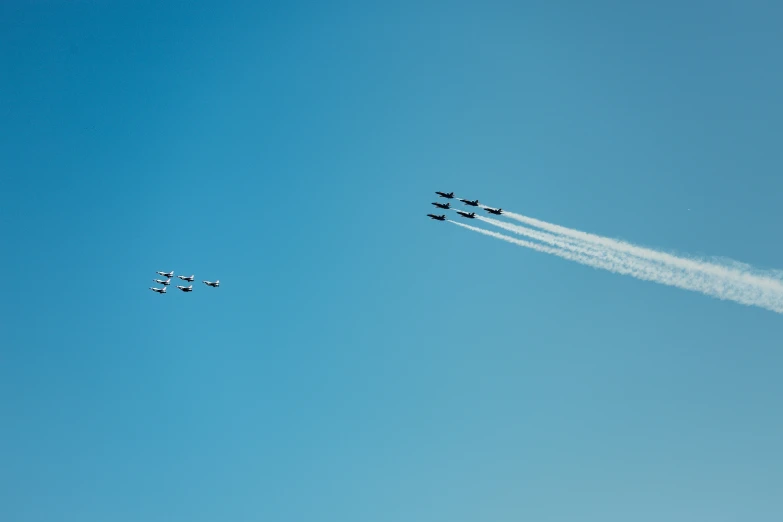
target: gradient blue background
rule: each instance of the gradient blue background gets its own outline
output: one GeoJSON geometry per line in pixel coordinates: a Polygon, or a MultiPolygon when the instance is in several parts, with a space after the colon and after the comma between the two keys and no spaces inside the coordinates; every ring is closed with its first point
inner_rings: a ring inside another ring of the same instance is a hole
{"type": "Polygon", "coordinates": [[[369,521],[780,521],[783,517],[782,318],[774,313],[588,268],[426,219],[438,189],[534,217],[671,251],[728,257],[766,268],[782,268],[783,118],[783,7],[773,2],[522,2],[375,2],[80,2],[8,0],[0,5],[0,212],[2,295],[0,314],[0,520],[15,522],[369,521]],[[193,294],[149,292],[156,270],[196,275],[193,294]],[[206,288],[201,279],[221,279],[220,289],[206,288]]]}

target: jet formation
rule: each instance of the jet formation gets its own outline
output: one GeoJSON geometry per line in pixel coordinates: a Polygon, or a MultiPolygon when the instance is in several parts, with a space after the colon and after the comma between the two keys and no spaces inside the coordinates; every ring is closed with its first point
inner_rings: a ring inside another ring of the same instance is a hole
{"type": "MultiPolygon", "coordinates": [[[[160,279],[153,279],[154,282],[160,285],[164,285],[160,288],[152,287],[148,289],[161,294],[167,294],[167,288],[171,283],[171,278],[174,277],[174,271],[166,272],[159,271],[155,273],[168,278],[164,280],[160,279]]],[[[189,286],[179,285],[175,287],[184,292],[193,292],[193,284],[187,285],[189,286]]],[[[195,279],[194,275],[186,276],[188,275],[178,275],[177,278],[192,283],[195,279]]],[[[219,279],[213,282],[205,280],[202,282],[210,287],[217,288],[220,284],[219,279]]]]}
{"type": "MultiPolygon", "coordinates": [[[[481,205],[478,199],[472,200],[457,198],[462,203],[467,206],[479,207],[480,206],[489,213],[495,215],[502,215],[503,212],[501,208],[493,208],[481,205]]],[[[467,212],[454,209],[450,206],[450,202],[443,203],[437,202],[430,203],[439,209],[454,210],[461,216],[470,219],[475,219],[475,212],[467,212]]],[[[444,192],[436,191],[435,193],[440,197],[448,199],[455,199],[454,192],[444,192]]],[[[431,214],[427,214],[428,217],[440,221],[445,221],[445,215],[438,216],[431,214]]]]}

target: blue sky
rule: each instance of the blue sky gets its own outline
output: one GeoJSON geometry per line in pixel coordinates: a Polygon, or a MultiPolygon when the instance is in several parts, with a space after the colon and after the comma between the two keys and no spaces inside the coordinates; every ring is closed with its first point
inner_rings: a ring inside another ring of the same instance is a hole
{"type": "Polygon", "coordinates": [[[0,519],[24,522],[276,520],[393,521],[776,521],[782,519],[781,317],[774,313],[588,268],[425,219],[439,189],[548,221],[676,252],[729,257],[764,268],[781,268],[781,157],[783,8],[768,2],[667,2],[622,7],[615,2],[462,3],[400,2],[385,6],[356,2],[50,2],[4,2],[0,9],[0,147],[3,298],[0,303],[0,519]],[[195,292],[150,293],[156,270],[196,275],[195,292]],[[221,279],[220,289],[204,288],[201,279],[221,279]]]}

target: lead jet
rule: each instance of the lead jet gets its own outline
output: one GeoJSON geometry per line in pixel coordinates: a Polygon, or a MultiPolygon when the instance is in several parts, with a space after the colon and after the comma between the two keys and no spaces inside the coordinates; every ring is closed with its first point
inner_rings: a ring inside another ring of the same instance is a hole
{"type": "Polygon", "coordinates": [[[194,280],[194,275],[188,276],[178,275],[180,276],[176,276],[181,279],[189,282],[193,282],[194,280]]]}
{"type": "Polygon", "coordinates": [[[443,204],[436,202],[431,203],[431,204],[439,208],[444,209],[450,209],[450,203],[446,202],[448,203],[443,204]]]}
{"type": "Polygon", "coordinates": [[[476,218],[475,217],[475,212],[467,213],[468,212],[459,211],[458,209],[457,213],[464,217],[472,219],[476,218]]]}
{"type": "Polygon", "coordinates": [[[205,281],[202,282],[206,284],[207,285],[213,287],[219,287],[220,282],[218,280],[214,282],[210,282],[205,280],[205,281]]]}
{"type": "Polygon", "coordinates": [[[444,221],[445,221],[445,215],[439,215],[441,216],[431,214],[427,214],[427,216],[435,220],[444,221]]]}
{"type": "Polygon", "coordinates": [[[467,205],[473,206],[475,207],[479,206],[479,201],[477,200],[472,201],[463,199],[460,199],[460,201],[467,205]]]}
{"type": "Polygon", "coordinates": [[[167,273],[161,271],[157,271],[156,273],[162,276],[170,278],[174,276],[174,271],[167,273]]]}
{"type": "Polygon", "coordinates": [[[192,286],[193,286],[192,284],[187,287],[178,285],[177,288],[182,290],[184,292],[192,292],[192,286]]]}
{"type": "Polygon", "coordinates": [[[500,215],[502,214],[502,209],[498,208],[499,209],[488,208],[488,207],[484,209],[491,214],[500,215]]]}
{"type": "Polygon", "coordinates": [[[167,289],[165,288],[167,287],[160,288],[150,287],[150,290],[152,290],[161,294],[165,294],[167,289]]]}
{"type": "Polygon", "coordinates": [[[154,279],[153,281],[159,284],[165,285],[166,286],[170,285],[170,283],[171,279],[169,278],[166,280],[154,279]]]}
{"type": "Polygon", "coordinates": [[[454,193],[452,192],[448,193],[440,192],[436,191],[435,193],[441,197],[445,198],[450,199],[454,198],[454,193]]]}

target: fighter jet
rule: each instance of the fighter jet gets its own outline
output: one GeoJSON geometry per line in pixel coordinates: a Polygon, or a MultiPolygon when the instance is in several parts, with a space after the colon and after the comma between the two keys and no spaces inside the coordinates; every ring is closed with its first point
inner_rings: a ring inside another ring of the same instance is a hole
{"type": "Polygon", "coordinates": [[[431,214],[427,214],[427,216],[435,220],[444,221],[445,221],[445,215],[439,215],[441,216],[431,214]]]}
{"type": "Polygon", "coordinates": [[[182,290],[184,292],[192,292],[192,286],[193,286],[192,284],[187,287],[178,285],[177,288],[182,290]]]}
{"type": "Polygon", "coordinates": [[[202,282],[206,284],[207,285],[213,287],[219,287],[220,282],[218,280],[214,282],[210,282],[205,280],[205,281],[202,282]]]}
{"type": "Polygon", "coordinates": [[[479,205],[479,201],[477,200],[472,201],[463,199],[460,199],[460,201],[467,205],[473,206],[477,207],[479,205]]]}
{"type": "Polygon", "coordinates": [[[150,289],[161,294],[165,294],[167,289],[165,288],[167,287],[160,288],[150,287],[150,289]]]}
{"type": "Polygon", "coordinates": [[[174,276],[174,271],[167,273],[161,271],[157,271],[156,273],[162,276],[170,278],[174,276]]]}
{"type": "Polygon", "coordinates": [[[159,284],[161,284],[166,286],[170,285],[170,283],[171,279],[169,277],[167,280],[153,279],[153,281],[159,284]]]}
{"type": "Polygon", "coordinates": [[[436,191],[435,193],[441,197],[445,198],[450,199],[454,198],[454,193],[452,192],[448,193],[440,192],[436,191]]]}
{"type": "Polygon", "coordinates": [[[498,209],[489,208],[485,208],[486,211],[492,214],[499,215],[503,214],[502,213],[502,209],[498,208],[498,209]]]}
{"type": "Polygon", "coordinates": [[[194,281],[194,275],[188,276],[178,275],[177,277],[183,280],[190,282],[194,281]]]}
{"type": "Polygon", "coordinates": [[[442,203],[433,202],[432,205],[442,209],[450,209],[450,203],[440,204],[442,203]]]}
{"type": "Polygon", "coordinates": [[[464,217],[472,219],[476,218],[475,217],[475,212],[468,213],[466,212],[461,211],[457,211],[457,213],[464,217]]]}

